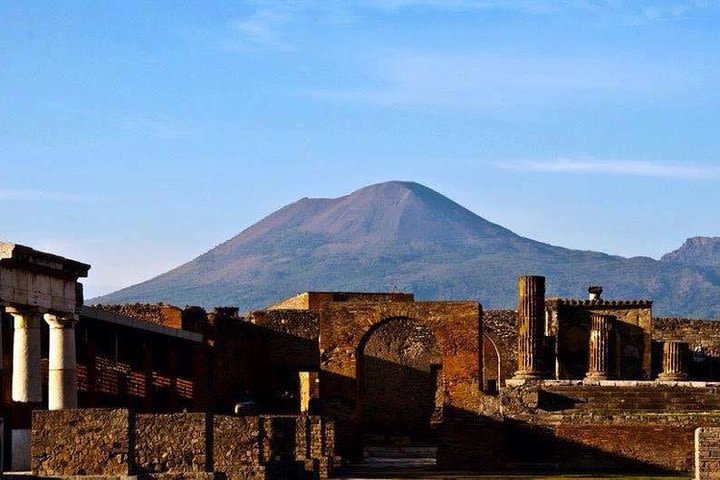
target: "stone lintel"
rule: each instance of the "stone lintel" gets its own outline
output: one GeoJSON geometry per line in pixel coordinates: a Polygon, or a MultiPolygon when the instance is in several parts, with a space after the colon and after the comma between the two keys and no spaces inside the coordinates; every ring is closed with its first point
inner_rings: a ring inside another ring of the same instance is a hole
{"type": "Polygon", "coordinates": [[[7,242],[0,242],[0,266],[6,266],[46,274],[52,277],[59,278],[76,280],[81,277],[87,277],[90,265],[56,255],[38,251],[26,246],[16,244],[7,242]]]}

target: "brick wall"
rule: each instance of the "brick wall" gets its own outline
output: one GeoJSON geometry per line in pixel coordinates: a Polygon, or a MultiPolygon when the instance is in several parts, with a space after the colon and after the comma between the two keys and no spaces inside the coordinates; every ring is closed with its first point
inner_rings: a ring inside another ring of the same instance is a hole
{"type": "Polygon", "coordinates": [[[556,448],[562,469],[568,471],[634,471],[645,472],[652,470],[663,472],[688,472],[692,470],[693,459],[694,427],[675,425],[661,425],[649,423],[645,425],[622,425],[574,424],[560,425],[554,428],[556,448]]]}
{"type": "Polygon", "coordinates": [[[720,428],[698,428],[695,432],[695,480],[716,480],[720,479],[720,428]]]}

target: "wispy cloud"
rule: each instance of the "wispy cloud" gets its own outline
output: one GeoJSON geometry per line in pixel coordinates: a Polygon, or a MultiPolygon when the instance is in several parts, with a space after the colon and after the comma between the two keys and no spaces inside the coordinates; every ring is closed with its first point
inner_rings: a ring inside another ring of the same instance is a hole
{"type": "Polygon", "coordinates": [[[368,14],[383,14],[392,15],[414,9],[432,10],[439,13],[476,12],[505,12],[528,16],[570,14],[579,14],[598,19],[607,19],[619,24],[636,25],[664,21],[680,20],[688,16],[715,10],[720,12],[720,0],[341,0],[307,0],[299,1],[277,0],[255,0],[249,2],[251,9],[248,14],[230,21],[230,33],[220,44],[225,49],[242,51],[259,47],[291,49],[295,46],[289,32],[293,27],[317,28],[318,24],[350,23],[355,19],[368,14]]]}
{"type": "Polygon", "coordinates": [[[365,71],[374,76],[374,86],[350,88],[324,88],[305,92],[314,97],[336,101],[351,101],[387,106],[449,106],[475,108],[493,108],[517,105],[556,104],[569,99],[575,102],[587,95],[586,100],[598,99],[589,94],[617,95],[622,94],[641,96],[648,92],[654,95],[672,92],[680,87],[684,90],[706,81],[708,75],[717,76],[715,71],[695,75],[663,64],[661,60],[651,64],[646,60],[619,56],[599,58],[568,58],[509,57],[503,54],[463,55],[421,54],[411,52],[377,55],[382,60],[371,60],[365,71]]]}
{"type": "Polygon", "coordinates": [[[502,169],[523,172],[542,172],[576,174],[582,174],[586,173],[615,175],[696,179],[715,179],[720,178],[720,167],[708,165],[677,163],[660,163],[647,161],[619,160],[601,160],[589,158],[559,158],[554,160],[544,161],[533,161],[498,163],[494,166],[502,169]]]}
{"type": "Polygon", "coordinates": [[[287,44],[283,39],[283,29],[291,20],[295,9],[289,5],[277,5],[260,8],[250,15],[232,22],[233,37],[227,42],[225,46],[231,48],[239,48],[241,49],[256,45],[270,45],[276,47],[288,48],[287,44]]]}

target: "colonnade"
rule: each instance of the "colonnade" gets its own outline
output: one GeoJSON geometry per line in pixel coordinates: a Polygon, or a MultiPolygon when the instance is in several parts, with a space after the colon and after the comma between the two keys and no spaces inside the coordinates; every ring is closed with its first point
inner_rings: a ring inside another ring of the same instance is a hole
{"type": "MultiPolygon", "coordinates": [[[[518,278],[518,368],[513,378],[527,380],[548,378],[547,369],[542,365],[543,355],[543,341],[545,337],[545,278],[541,276],[523,276],[518,278]]],[[[588,342],[588,367],[585,377],[585,381],[601,381],[613,378],[615,370],[613,355],[615,335],[614,331],[615,317],[611,315],[592,313],[590,317],[590,330],[588,342]]],[[[681,381],[687,379],[686,362],[689,349],[687,342],[671,340],[663,343],[663,354],[662,371],[657,379],[661,381],[681,381]]]]}
{"type": "Polygon", "coordinates": [[[31,411],[42,408],[41,331],[41,323],[43,319],[49,326],[48,384],[48,409],[53,410],[77,408],[75,333],[74,326],[78,316],[72,314],[60,315],[49,313],[34,307],[10,306],[5,308],[6,313],[13,317],[13,339],[11,396],[13,403],[13,410],[11,426],[12,446],[12,470],[29,470],[30,453],[31,411]]]}

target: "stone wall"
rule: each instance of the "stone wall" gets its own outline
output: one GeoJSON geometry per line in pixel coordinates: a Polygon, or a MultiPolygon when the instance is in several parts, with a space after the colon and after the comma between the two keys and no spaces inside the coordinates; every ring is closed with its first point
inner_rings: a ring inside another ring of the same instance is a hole
{"type": "Polygon", "coordinates": [[[320,310],[328,303],[333,302],[414,302],[414,295],[410,293],[383,292],[305,292],[292,297],[288,298],[266,308],[266,310],[283,309],[320,310]]]}
{"type": "Polygon", "coordinates": [[[659,370],[662,353],[662,342],[670,340],[679,340],[688,342],[692,354],[688,366],[688,373],[692,379],[705,380],[720,380],[720,321],[688,319],[682,318],[654,318],[653,323],[653,340],[656,344],[655,370],[659,370]]]}
{"type": "Polygon", "coordinates": [[[668,472],[688,472],[692,470],[693,461],[694,427],[654,424],[650,421],[646,424],[606,425],[573,423],[560,425],[554,428],[556,450],[565,453],[558,457],[564,471],[636,471],[645,473],[649,471],[668,472]]]}
{"type": "Polygon", "coordinates": [[[720,480],[720,428],[698,428],[695,432],[695,480],[720,480]]]}
{"type": "MultiPolygon", "coordinates": [[[[487,337],[484,342],[484,351],[488,356],[493,353],[494,348],[497,348],[497,353],[500,357],[499,380],[499,386],[504,385],[504,380],[512,377],[517,368],[517,328],[518,316],[516,311],[512,310],[487,310],[483,312],[483,334],[487,337]],[[492,345],[493,349],[489,349],[492,345]]],[[[486,356],[483,364],[486,371],[484,378],[495,378],[498,374],[488,370],[493,367],[497,368],[495,364],[485,360],[489,360],[486,356]]]]}
{"type": "Polygon", "coordinates": [[[34,475],[44,476],[97,475],[128,475],[130,471],[131,446],[130,437],[130,413],[123,409],[86,409],[82,410],[33,411],[32,428],[31,467],[34,475]]]}
{"type": "Polygon", "coordinates": [[[160,303],[156,304],[139,303],[133,304],[101,305],[100,304],[92,305],[92,307],[97,309],[111,312],[133,318],[174,328],[182,328],[182,309],[172,305],[160,303]]]}
{"type": "Polygon", "coordinates": [[[191,414],[185,413],[175,414],[136,414],[134,435],[135,441],[135,464],[139,473],[205,472],[208,466],[206,436],[206,414],[200,413],[191,414]]]}
{"type": "Polygon", "coordinates": [[[212,449],[214,471],[225,472],[227,480],[251,478],[255,476],[261,477],[265,469],[261,466],[260,452],[260,441],[259,418],[252,416],[243,417],[223,416],[215,416],[213,424],[213,441],[212,449]]]}
{"type": "Polygon", "coordinates": [[[597,300],[547,299],[545,305],[549,320],[548,334],[556,337],[557,360],[560,378],[583,378],[587,371],[587,366],[590,331],[590,319],[593,314],[611,315],[616,319],[613,326],[615,349],[615,361],[611,368],[613,376],[620,379],[633,380],[651,379],[652,370],[652,302],[647,300],[624,301],[620,300],[597,300]]]}
{"type": "Polygon", "coordinates": [[[320,479],[328,477],[334,458],[333,427],[316,416],[216,416],[205,414],[135,414],[126,410],[82,409],[54,411],[35,411],[33,419],[32,467],[35,475],[61,477],[85,475],[95,476],[148,475],[204,477],[216,473],[229,480],[252,479],[320,479]]]}

